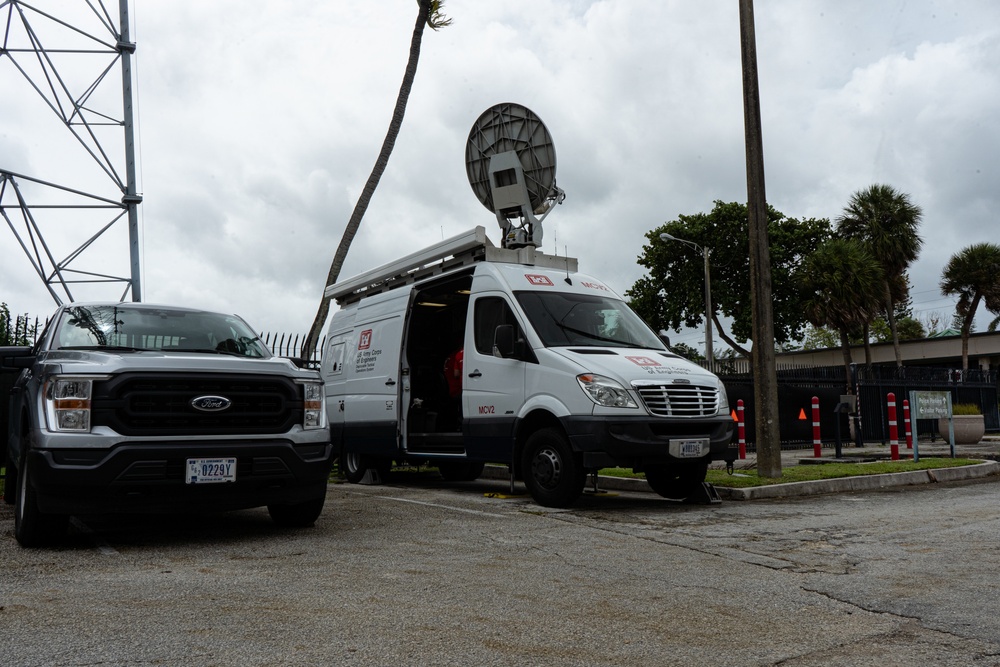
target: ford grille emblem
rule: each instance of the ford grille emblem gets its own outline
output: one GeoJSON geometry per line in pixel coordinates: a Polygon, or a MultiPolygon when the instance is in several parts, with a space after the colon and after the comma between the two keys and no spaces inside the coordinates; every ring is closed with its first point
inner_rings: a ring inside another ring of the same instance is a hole
{"type": "Polygon", "coordinates": [[[190,403],[196,410],[208,412],[216,412],[228,409],[232,404],[231,400],[222,396],[208,395],[206,396],[200,396],[192,399],[190,403]]]}

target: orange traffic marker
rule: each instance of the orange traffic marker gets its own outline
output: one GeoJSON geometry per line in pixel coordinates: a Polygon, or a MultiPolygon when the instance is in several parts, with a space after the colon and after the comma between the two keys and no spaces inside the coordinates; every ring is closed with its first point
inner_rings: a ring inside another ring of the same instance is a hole
{"type": "Polygon", "coordinates": [[[805,420],[807,419],[806,414],[803,407],[803,409],[800,409],[800,413],[798,419],[801,420],[805,420]]]}

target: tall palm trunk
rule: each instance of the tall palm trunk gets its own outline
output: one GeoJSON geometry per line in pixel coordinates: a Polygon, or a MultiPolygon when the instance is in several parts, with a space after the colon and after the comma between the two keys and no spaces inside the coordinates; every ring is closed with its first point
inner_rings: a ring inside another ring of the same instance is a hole
{"type": "Polygon", "coordinates": [[[889,281],[886,280],[884,289],[885,295],[885,301],[887,318],[890,328],[894,349],[897,368],[903,367],[902,355],[895,315],[895,304],[891,292],[889,281]]]}
{"type": "MultiPolygon", "coordinates": [[[[375,190],[385,170],[403,121],[406,106],[416,73],[424,27],[428,22],[432,0],[418,0],[418,13],[412,34],[408,60],[387,133],[376,161],[346,227],[330,267],[324,287],[334,284],[339,276],[351,244],[355,236],[375,190]]],[[[330,300],[323,295],[308,335],[303,344],[301,356],[306,359],[310,359],[314,353],[329,312],[330,300]]]]}

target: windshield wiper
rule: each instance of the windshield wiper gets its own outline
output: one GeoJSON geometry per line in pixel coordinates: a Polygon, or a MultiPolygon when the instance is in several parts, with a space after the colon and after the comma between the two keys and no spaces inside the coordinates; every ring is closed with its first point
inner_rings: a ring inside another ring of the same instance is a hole
{"type": "Polygon", "coordinates": [[[557,325],[564,330],[572,332],[596,340],[610,343],[616,346],[634,348],[649,349],[644,346],[615,339],[605,337],[582,330],[557,322],[557,325]]]}
{"type": "Polygon", "coordinates": [[[129,352],[150,351],[148,348],[141,348],[129,346],[103,345],[86,345],[84,346],[62,346],[56,349],[59,350],[68,350],[79,351],[83,350],[104,351],[125,351],[129,352]]]}

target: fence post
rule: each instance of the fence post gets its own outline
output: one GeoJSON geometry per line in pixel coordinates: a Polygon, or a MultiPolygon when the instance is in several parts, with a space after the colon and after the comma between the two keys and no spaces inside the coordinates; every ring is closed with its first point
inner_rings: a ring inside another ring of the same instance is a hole
{"type": "Polygon", "coordinates": [[[811,400],[812,422],[814,457],[819,459],[822,455],[822,445],[820,435],[820,422],[819,399],[817,396],[813,396],[811,400]]]}
{"type": "Polygon", "coordinates": [[[887,394],[887,401],[889,428],[891,460],[900,460],[898,442],[898,430],[896,408],[895,394],[891,392],[887,394]]]}
{"type": "Polygon", "coordinates": [[[910,421],[910,408],[908,399],[904,399],[903,404],[904,427],[907,449],[913,449],[913,442],[910,421]]]}
{"type": "Polygon", "coordinates": [[[746,458],[746,444],[745,433],[744,410],[744,401],[740,398],[737,402],[737,412],[739,457],[741,460],[746,458]]]}

